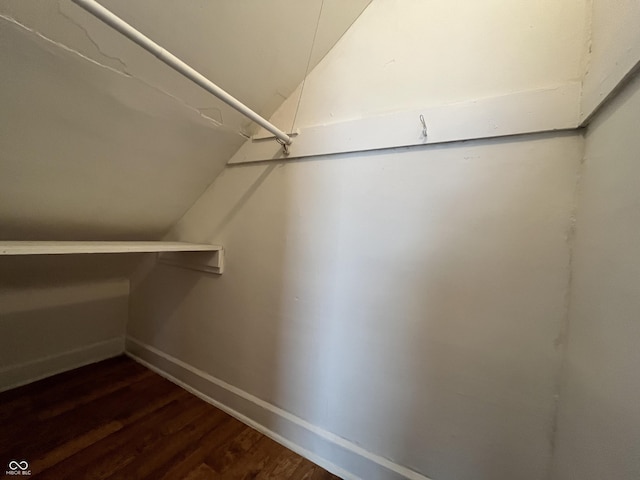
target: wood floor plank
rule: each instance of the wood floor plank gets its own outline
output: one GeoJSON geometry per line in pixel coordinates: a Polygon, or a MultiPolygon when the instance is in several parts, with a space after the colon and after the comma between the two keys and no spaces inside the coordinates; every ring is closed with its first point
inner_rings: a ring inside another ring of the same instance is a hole
{"type": "Polygon", "coordinates": [[[264,435],[251,428],[240,424],[243,428],[232,439],[222,444],[217,449],[211,449],[204,461],[218,474],[224,474],[230,467],[236,463],[250,452],[251,450],[264,435]]]}
{"type": "Polygon", "coordinates": [[[25,456],[32,456],[40,451],[54,448],[69,440],[111,421],[120,421],[125,424],[135,420],[137,414],[142,413],[149,403],[149,399],[144,396],[149,395],[153,398],[162,398],[166,395],[178,394],[171,383],[159,377],[150,377],[145,380],[131,384],[125,388],[109,394],[100,399],[98,409],[93,403],[81,405],[63,414],[43,420],[38,419],[37,413],[24,416],[18,421],[6,422],[3,431],[9,444],[0,440],[0,452],[8,450],[10,454],[17,454],[21,452],[25,456]],[[36,436],[25,435],[24,432],[37,432],[36,436]]]}
{"type": "Polygon", "coordinates": [[[148,371],[143,367],[121,356],[101,362],[100,368],[96,369],[91,365],[70,371],[11,390],[0,393],[0,422],[4,422],[12,418],[25,415],[35,410],[41,411],[61,401],[72,399],[95,388],[100,389],[106,385],[110,385],[117,380],[127,380],[131,377],[148,371]]]}
{"type": "Polygon", "coordinates": [[[206,464],[200,464],[200,465],[188,473],[184,480],[214,480],[218,478],[216,473],[206,464]]]}
{"type": "Polygon", "coordinates": [[[226,480],[242,480],[255,479],[263,470],[273,467],[281,448],[284,448],[269,438],[263,436],[248,452],[237,461],[232,464],[225,472],[220,475],[220,478],[226,480]]]}
{"type": "Polygon", "coordinates": [[[43,454],[30,463],[32,469],[37,472],[42,472],[103,439],[124,427],[120,422],[110,422],[75,438],[43,454]]]}
{"type": "Polygon", "coordinates": [[[114,475],[118,475],[125,468],[129,470],[129,465],[135,464],[140,457],[144,457],[148,452],[153,450],[162,439],[177,432],[209,410],[190,396],[173,403],[174,408],[171,415],[164,418],[162,422],[158,421],[152,413],[150,427],[143,431],[139,431],[136,435],[131,435],[132,432],[128,432],[126,445],[127,449],[117,449],[101,458],[99,464],[103,465],[100,475],[90,475],[94,478],[108,478],[114,475]]]}
{"type": "Polygon", "coordinates": [[[133,461],[128,468],[120,470],[107,478],[111,480],[127,480],[131,478],[156,480],[161,470],[165,470],[172,461],[174,456],[179,455],[182,451],[195,448],[194,445],[209,431],[215,428],[225,420],[225,414],[218,410],[204,412],[199,418],[188,420],[189,416],[184,413],[174,419],[171,427],[166,426],[161,433],[157,434],[153,440],[146,442],[135,450],[132,455],[133,461]]]}
{"type": "Polygon", "coordinates": [[[336,476],[330,473],[318,466],[315,466],[314,472],[310,478],[310,480],[341,480],[336,476]]]}
{"type": "Polygon", "coordinates": [[[76,394],[75,398],[58,401],[46,408],[42,407],[38,407],[38,419],[43,420],[65,413],[87,403],[92,402],[111,393],[118,391],[137,382],[153,376],[153,372],[147,370],[123,379],[119,377],[113,380],[107,378],[103,379],[104,384],[92,388],[88,386],[85,391],[80,394],[76,394]]]}
{"type": "Polygon", "coordinates": [[[291,476],[291,480],[310,480],[313,473],[316,467],[313,463],[307,460],[303,460],[296,469],[291,476]]]}
{"type": "Polygon", "coordinates": [[[338,480],[340,478],[326,471],[320,467],[305,459],[304,459],[299,466],[289,479],[294,480],[338,480]]]}
{"type": "Polygon", "coordinates": [[[173,418],[185,409],[190,408],[191,404],[188,397],[180,396],[180,397],[154,410],[150,410],[147,415],[117,432],[84,449],[80,455],[68,459],[43,472],[44,478],[48,479],[71,478],[96,478],[105,477],[115,472],[123,462],[122,458],[128,458],[130,449],[138,442],[144,442],[148,437],[152,438],[156,433],[156,427],[173,418]]]}
{"type": "Polygon", "coordinates": [[[262,470],[256,478],[256,480],[276,480],[289,479],[302,461],[302,458],[298,455],[290,451],[284,450],[279,452],[277,457],[270,467],[262,470]]]}
{"type": "Polygon", "coordinates": [[[29,462],[33,477],[42,480],[76,479],[143,480],[332,480],[338,478],[135,362],[122,356],[65,373],[0,394],[0,464],[15,459],[25,459],[29,462]]]}
{"type": "Polygon", "coordinates": [[[172,465],[158,477],[158,480],[169,480],[178,478],[182,478],[203,462],[209,456],[211,452],[234,441],[237,435],[248,427],[229,416],[224,422],[201,439],[195,449],[185,451],[180,455],[173,458],[172,465]]]}

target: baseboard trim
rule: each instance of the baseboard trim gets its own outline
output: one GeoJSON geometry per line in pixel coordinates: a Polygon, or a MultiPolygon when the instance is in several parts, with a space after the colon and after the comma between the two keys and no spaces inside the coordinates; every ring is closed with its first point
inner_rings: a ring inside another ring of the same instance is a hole
{"type": "Polygon", "coordinates": [[[136,361],[211,404],[217,407],[288,448],[345,480],[399,480],[403,479],[416,480],[429,480],[427,477],[376,454],[370,452],[347,440],[320,428],[288,412],[204,372],[152,346],[131,337],[126,338],[125,353],[136,361]]]}
{"type": "Polygon", "coordinates": [[[61,353],[6,367],[0,369],[0,392],[12,389],[21,386],[67,371],[123,354],[125,342],[123,337],[118,337],[61,353]]]}

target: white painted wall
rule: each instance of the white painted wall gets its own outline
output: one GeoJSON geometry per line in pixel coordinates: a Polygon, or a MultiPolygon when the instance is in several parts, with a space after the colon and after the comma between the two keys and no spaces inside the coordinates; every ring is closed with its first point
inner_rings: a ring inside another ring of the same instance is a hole
{"type": "MultiPolygon", "coordinates": [[[[128,351],[178,380],[317,456],[323,464],[353,479],[430,478],[437,480],[545,480],[551,461],[555,408],[567,314],[573,194],[583,147],[580,134],[553,134],[441,145],[227,167],[174,228],[168,238],[223,243],[228,267],[221,278],[165,266],[146,265],[132,282],[128,351]]],[[[584,65],[587,7],[584,1],[505,2],[460,2],[455,6],[419,1],[375,0],[307,79],[295,126],[301,128],[430,106],[439,107],[491,97],[500,98],[568,89],[577,93],[584,65]]],[[[273,117],[280,126],[292,124],[299,91],[294,93],[273,117]]],[[[487,104],[480,129],[510,123],[487,104]]],[[[329,150],[338,139],[328,135],[324,140],[329,150]]],[[[404,125],[388,124],[389,131],[398,132],[404,125]]],[[[353,132],[342,131],[342,141],[353,132]]]]}
{"type": "Polygon", "coordinates": [[[606,478],[633,480],[640,478],[640,376],[637,369],[640,364],[640,244],[640,174],[638,126],[640,122],[640,77],[636,77],[612,103],[599,112],[587,132],[585,161],[580,184],[574,259],[570,323],[571,327],[560,403],[557,448],[552,479],[557,480],[573,479],[590,480],[606,478]]]}
{"type": "MultiPolygon", "coordinates": [[[[67,0],[2,0],[0,8],[0,240],[63,240],[156,239],[162,237],[206,188],[245,139],[238,130],[251,128],[248,121],[67,0]]],[[[267,117],[291,93],[304,76],[311,54],[311,67],[319,61],[366,6],[369,0],[353,0],[345,7],[340,0],[325,0],[314,53],[311,45],[322,1],[300,2],[293,0],[226,2],[123,1],[105,0],[104,4],[267,117]]],[[[140,256],[121,256],[0,258],[0,390],[122,352],[128,301],[128,275],[140,256]]]]}
{"type": "MultiPolygon", "coordinates": [[[[24,240],[33,239],[159,239],[208,186],[245,139],[238,131],[251,129],[249,121],[68,0],[3,0],[0,4],[0,142],[0,239],[24,240]]],[[[370,0],[352,0],[346,8],[341,0],[325,0],[314,53],[311,46],[322,2],[318,0],[179,2],[168,0],[103,0],[103,4],[198,69],[263,115],[269,116],[303,79],[311,55],[311,67],[318,62],[366,6],[370,0]]]]}
{"type": "Polygon", "coordinates": [[[135,266],[145,258],[140,254],[107,255],[66,255],[0,256],[0,391],[9,388],[123,353],[125,329],[128,314],[129,278],[135,266]]]}
{"type": "Polygon", "coordinates": [[[82,255],[40,255],[0,256],[0,391],[123,353],[126,324],[128,317],[129,279],[135,267],[145,258],[145,254],[86,254],[82,255]]]}
{"type": "Polygon", "coordinates": [[[162,236],[199,195],[243,141],[240,136],[219,130],[211,122],[160,91],[150,88],[141,81],[87,60],[10,21],[0,18],[0,84],[0,135],[2,146],[0,165],[0,238],[11,240],[153,239],[162,236]]]}
{"type": "MultiPolygon", "coordinates": [[[[585,0],[544,0],[532,2],[501,0],[439,2],[419,0],[374,0],[342,38],[306,79],[295,127],[305,127],[368,117],[384,113],[438,106],[561,86],[572,83],[580,83],[583,73],[588,35],[587,17],[589,12],[585,0]]],[[[292,124],[298,98],[297,91],[278,110],[272,119],[279,125],[292,124]]]]}
{"type": "Polygon", "coordinates": [[[89,363],[121,354],[124,350],[124,334],[128,311],[129,280],[125,279],[95,280],[89,282],[24,285],[6,284],[4,276],[0,288],[0,390],[4,390],[89,363]]]}
{"type": "Polygon", "coordinates": [[[583,120],[591,116],[597,108],[626,76],[640,63],[640,3],[635,0],[592,0],[593,10],[591,22],[591,42],[589,64],[583,83],[582,116],[583,120]]]}
{"type": "MultiPolygon", "coordinates": [[[[568,236],[576,171],[581,157],[581,137],[572,135],[525,138],[324,158],[307,161],[227,168],[177,226],[173,236],[225,244],[227,269],[221,278],[160,265],[142,273],[133,284],[128,335],[139,342],[134,351],[153,363],[152,347],[369,451],[436,479],[543,479],[549,458],[561,337],[564,327],[569,261],[568,236]]],[[[230,406],[252,417],[251,408],[232,402],[230,406]]],[[[339,456],[327,459],[341,466],[339,456]]]]}
{"type": "MultiPolygon", "coordinates": [[[[588,45],[588,18],[590,11],[586,0],[519,2],[500,0],[437,2],[417,0],[376,0],[371,3],[358,20],[270,119],[274,124],[300,131],[291,148],[289,158],[502,136],[561,129],[575,129],[580,123],[581,84],[588,45]],[[420,115],[426,119],[428,135],[423,136],[420,115]]],[[[276,142],[245,142],[229,163],[253,162],[285,157],[276,142]]]]}

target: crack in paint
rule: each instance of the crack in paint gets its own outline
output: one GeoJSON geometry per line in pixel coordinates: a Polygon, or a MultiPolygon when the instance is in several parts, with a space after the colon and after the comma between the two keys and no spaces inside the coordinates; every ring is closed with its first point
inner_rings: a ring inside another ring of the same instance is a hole
{"type": "Polygon", "coordinates": [[[221,109],[214,107],[203,107],[197,109],[202,116],[209,119],[214,122],[218,123],[219,125],[223,125],[224,123],[223,115],[221,109]],[[218,116],[220,120],[218,120],[206,114],[207,111],[211,111],[217,113],[218,116]]]}
{"type": "Polygon", "coordinates": [[[50,44],[67,52],[76,55],[89,62],[102,68],[104,68],[112,72],[129,78],[134,78],[128,74],[110,66],[101,63],[85,55],[78,51],[73,49],[42,34],[36,30],[29,27],[23,24],[14,18],[0,13],[0,18],[15,25],[45,41],[50,44]]]}
{"type": "Polygon", "coordinates": [[[102,55],[107,58],[117,62],[122,66],[122,72],[130,76],[131,76],[127,70],[127,66],[120,58],[113,56],[109,55],[101,49],[99,45],[91,36],[86,28],[78,22],[64,12],[61,7],[61,0],[57,4],[57,9],[59,14],[73,24],[82,30],[89,42],[93,44],[97,51],[102,55]]]}
{"type": "MultiPolygon", "coordinates": [[[[247,136],[242,132],[225,126],[220,122],[204,114],[197,108],[192,106],[182,99],[155,85],[151,84],[143,79],[126,72],[100,62],[60,42],[54,40],[48,37],[36,30],[22,23],[13,17],[0,13],[0,19],[13,24],[55,47],[89,62],[94,65],[126,78],[137,81],[169,98],[195,113],[212,125],[217,129],[239,136],[246,140],[247,136]]],[[[101,54],[108,58],[113,58],[103,52],[89,35],[86,29],[83,28],[90,40],[96,47],[101,54]]],[[[126,69],[126,64],[119,59],[118,60],[126,69]]],[[[78,25],[75,21],[71,20],[74,25],[78,25]]],[[[62,15],[66,18],[70,20],[68,16],[62,15]]],[[[207,109],[213,109],[216,107],[210,107],[207,109]]]]}

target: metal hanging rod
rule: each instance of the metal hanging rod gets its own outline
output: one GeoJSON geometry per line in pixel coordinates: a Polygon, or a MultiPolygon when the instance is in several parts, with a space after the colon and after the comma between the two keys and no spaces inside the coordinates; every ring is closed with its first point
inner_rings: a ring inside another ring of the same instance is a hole
{"type": "Polygon", "coordinates": [[[150,39],[94,0],[71,0],[76,4],[128,38],[169,66],[221,100],[276,136],[287,152],[287,146],[293,142],[290,136],[283,132],[268,121],[205,77],[197,71],[150,39]]]}

